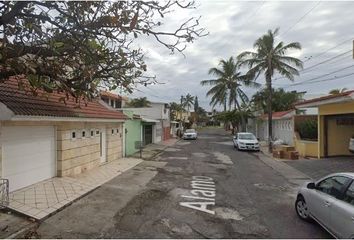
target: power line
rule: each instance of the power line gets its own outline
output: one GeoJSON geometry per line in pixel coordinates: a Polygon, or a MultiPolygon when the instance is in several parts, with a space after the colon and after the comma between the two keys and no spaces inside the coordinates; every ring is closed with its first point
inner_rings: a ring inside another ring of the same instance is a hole
{"type": "Polygon", "coordinates": [[[329,73],[324,74],[316,77],[305,80],[302,81],[297,83],[291,84],[290,84],[284,87],[291,86],[301,85],[302,83],[309,82],[313,82],[311,81],[316,80],[333,74],[336,73],[340,72],[344,70],[349,69],[353,67],[354,67],[354,65],[350,65],[350,66],[345,67],[331,72],[329,73]]]}
{"type": "Polygon", "coordinates": [[[352,40],[352,38],[348,38],[350,39],[347,39],[344,41],[338,44],[333,47],[330,48],[319,54],[314,56],[315,57],[310,56],[312,57],[306,59],[306,60],[303,61],[306,62],[318,57],[323,55],[332,50],[342,45],[347,42],[352,40]]]}
{"type": "Polygon", "coordinates": [[[314,6],[308,11],[300,18],[297,20],[299,21],[297,21],[283,33],[279,35],[279,37],[282,36],[286,35],[289,31],[290,31],[299,23],[308,15],[322,2],[320,1],[318,1],[315,6],[314,6]]]}
{"type": "MultiPolygon", "coordinates": [[[[299,73],[309,73],[308,70],[315,68],[320,65],[330,62],[333,60],[346,55],[351,52],[353,51],[351,50],[349,50],[345,52],[340,54],[336,55],[335,56],[318,63],[310,66],[299,71],[299,73]]],[[[287,78],[285,77],[277,77],[279,78],[275,78],[273,81],[287,78]]]]}
{"type": "Polygon", "coordinates": [[[354,71],[353,73],[351,73],[339,76],[336,76],[332,78],[324,79],[315,81],[307,82],[303,82],[300,84],[295,84],[284,87],[285,88],[292,87],[290,86],[300,85],[311,84],[320,82],[324,82],[329,81],[336,80],[350,76],[354,75],[354,71]]]}

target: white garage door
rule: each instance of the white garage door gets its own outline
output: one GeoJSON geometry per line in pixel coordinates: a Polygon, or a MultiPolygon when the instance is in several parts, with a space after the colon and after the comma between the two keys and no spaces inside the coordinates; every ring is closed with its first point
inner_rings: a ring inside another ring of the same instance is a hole
{"type": "Polygon", "coordinates": [[[3,178],[9,179],[10,191],[13,191],[28,186],[32,184],[56,176],[55,151],[55,141],[54,128],[50,126],[37,126],[33,127],[17,126],[15,127],[2,127],[2,140],[3,144],[2,155],[3,178]]]}

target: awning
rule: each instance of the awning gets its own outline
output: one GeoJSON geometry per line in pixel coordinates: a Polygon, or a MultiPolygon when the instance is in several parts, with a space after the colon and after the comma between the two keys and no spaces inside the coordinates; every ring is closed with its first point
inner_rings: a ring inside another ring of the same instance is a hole
{"type": "Polygon", "coordinates": [[[142,118],[143,123],[144,122],[155,123],[159,123],[160,121],[159,120],[151,119],[143,117],[142,118]]]}

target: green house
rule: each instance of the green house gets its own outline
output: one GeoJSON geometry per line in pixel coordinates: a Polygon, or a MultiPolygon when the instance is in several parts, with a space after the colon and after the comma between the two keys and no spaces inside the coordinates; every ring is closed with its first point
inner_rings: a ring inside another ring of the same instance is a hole
{"type": "Polygon", "coordinates": [[[138,116],[133,113],[133,111],[127,110],[123,110],[124,114],[129,117],[129,119],[125,121],[124,125],[125,131],[125,137],[124,141],[125,149],[125,156],[130,156],[139,151],[138,145],[138,142],[141,142],[142,138],[142,119],[138,116]]]}

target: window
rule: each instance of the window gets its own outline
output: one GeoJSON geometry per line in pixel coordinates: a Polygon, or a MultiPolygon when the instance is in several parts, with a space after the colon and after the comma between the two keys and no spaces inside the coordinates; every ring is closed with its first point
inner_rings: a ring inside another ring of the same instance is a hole
{"type": "Polygon", "coordinates": [[[82,130],[82,138],[85,138],[86,136],[86,130],[82,130]]]}
{"type": "Polygon", "coordinates": [[[71,133],[71,139],[74,139],[72,140],[76,139],[76,133],[77,132],[73,131],[71,133]]]}
{"type": "Polygon", "coordinates": [[[90,133],[90,137],[94,137],[94,130],[91,130],[90,133]]]}
{"type": "Polygon", "coordinates": [[[100,133],[100,131],[98,130],[96,130],[96,135],[97,137],[100,133]]]}
{"type": "Polygon", "coordinates": [[[352,183],[347,190],[344,195],[343,201],[344,201],[354,206],[354,182],[352,182],[352,183]]]}
{"type": "Polygon", "coordinates": [[[112,135],[114,135],[114,129],[112,129],[111,132],[112,135]]]}
{"type": "Polygon", "coordinates": [[[341,192],[346,183],[350,180],[349,178],[340,176],[333,176],[335,177],[331,177],[324,180],[319,183],[316,188],[317,189],[320,191],[335,197],[338,198],[342,197],[341,196],[341,192]]]}
{"type": "Polygon", "coordinates": [[[119,133],[119,129],[117,127],[116,131],[117,135],[119,133]]]}

